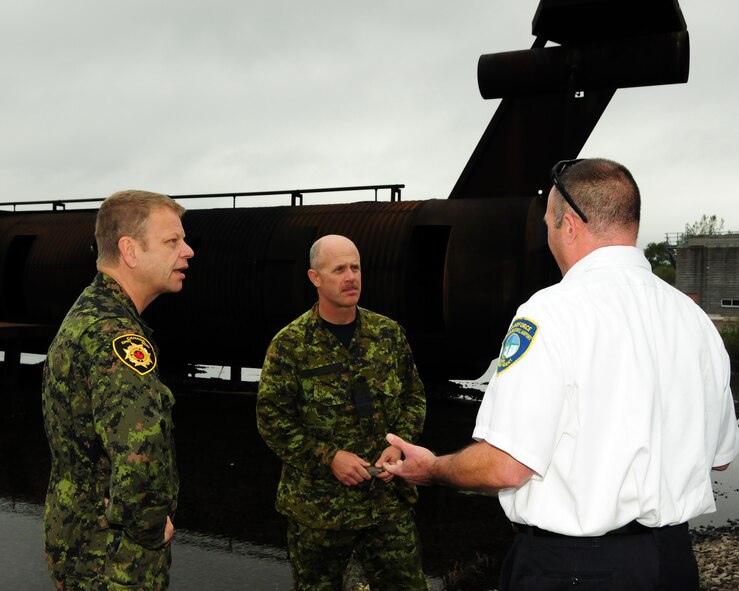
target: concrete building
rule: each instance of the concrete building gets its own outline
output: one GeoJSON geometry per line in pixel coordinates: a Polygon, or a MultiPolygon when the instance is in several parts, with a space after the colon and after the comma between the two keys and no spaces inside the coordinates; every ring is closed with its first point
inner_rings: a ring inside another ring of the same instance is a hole
{"type": "Polygon", "coordinates": [[[731,319],[739,319],[739,232],[728,232],[714,235],[702,235],[682,236],[675,246],[676,256],[676,287],[694,299],[710,316],[731,319]]]}

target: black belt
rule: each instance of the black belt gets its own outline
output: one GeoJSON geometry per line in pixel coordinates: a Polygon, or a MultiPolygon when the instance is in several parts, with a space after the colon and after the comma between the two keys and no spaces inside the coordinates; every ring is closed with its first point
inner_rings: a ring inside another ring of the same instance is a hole
{"type": "MultiPolygon", "coordinates": [[[[549,537],[561,538],[584,537],[586,536],[570,536],[538,528],[539,527],[516,523],[512,523],[513,532],[525,534],[530,536],[549,537]]],[[[636,521],[633,521],[621,527],[602,534],[602,536],[625,535],[629,535],[644,534],[653,532],[655,528],[647,527],[636,521]]]]}

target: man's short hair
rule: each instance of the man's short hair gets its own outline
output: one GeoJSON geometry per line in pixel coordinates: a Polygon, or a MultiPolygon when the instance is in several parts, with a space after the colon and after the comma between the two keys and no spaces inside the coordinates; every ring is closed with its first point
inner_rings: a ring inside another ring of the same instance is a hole
{"type": "MultiPolygon", "coordinates": [[[[580,209],[584,212],[588,219],[588,226],[591,233],[597,236],[603,235],[614,229],[632,228],[639,230],[641,198],[639,189],[631,173],[625,166],[610,160],[599,158],[582,160],[568,167],[560,174],[560,179],[567,191],[580,209]]],[[[570,208],[557,190],[557,198],[554,204],[554,220],[556,228],[561,226],[564,214],[570,208]]]]}
{"type": "Polygon", "coordinates": [[[157,208],[168,208],[172,210],[181,218],[185,211],[184,207],[173,200],[168,195],[139,190],[126,190],[112,194],[101,205],[96,217],[95,236],[97,247],[97,263],[112,264],[117,262],[120,255],[117,244],[122,236],[129,236],[143,243],[147,222],[152,211],[157,208]]]}

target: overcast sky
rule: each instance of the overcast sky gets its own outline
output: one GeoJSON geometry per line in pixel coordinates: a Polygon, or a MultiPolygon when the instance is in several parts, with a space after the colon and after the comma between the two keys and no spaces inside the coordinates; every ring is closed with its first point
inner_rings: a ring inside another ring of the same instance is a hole
{"type": "MultiPolygon", "coordinates": [[[[4,0],[0,5],[0,202],[103,197],[123,188],[141,188],[173,194],[252,191],[404,182],[403,200],[447,197],[499,103],[481,99],[475,71],[480,54],[526,49],[532,44],[531,22],[539,0],[372,0],[269,0],[127,0],[4,0]]],[[[738,0],[682,0],[680,4],[691,36],[691,63],[689,84],[618,90],[581,154],[617,159],[632,170],[643,192],[641,244],[664,240],[664,232],[678,232],[707,213],[725,219],[725,230],[739,231],[737,191],[739,184],[739,50],[736,29],[739,18],[738,0]]]]}

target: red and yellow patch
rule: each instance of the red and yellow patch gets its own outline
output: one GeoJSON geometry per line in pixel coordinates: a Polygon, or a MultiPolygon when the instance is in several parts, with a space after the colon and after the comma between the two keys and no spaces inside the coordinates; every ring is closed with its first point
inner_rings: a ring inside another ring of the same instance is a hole
{"type": "Polygon", "coordinates": [[[153,370],[156,365],[156,354],[153,347],[148,340],[139,335],[131,334],[116,337],[112,342],[114,351],[120,360],[126,365],[141,375],[144,375],[153,370]]]}

